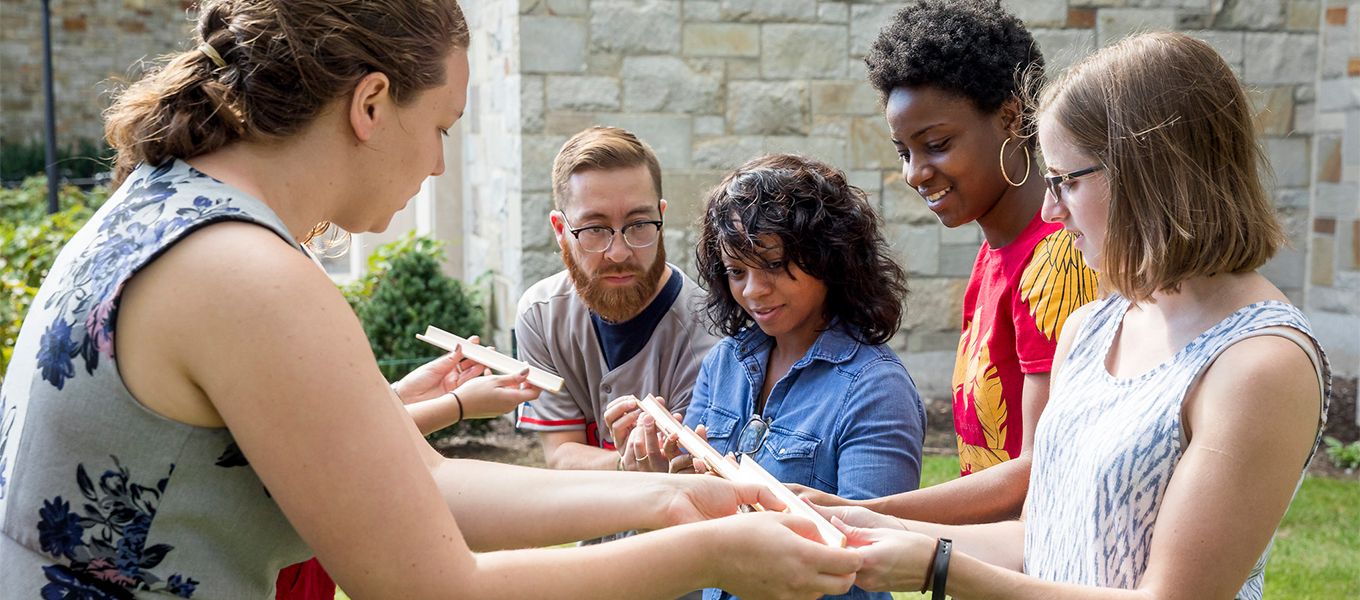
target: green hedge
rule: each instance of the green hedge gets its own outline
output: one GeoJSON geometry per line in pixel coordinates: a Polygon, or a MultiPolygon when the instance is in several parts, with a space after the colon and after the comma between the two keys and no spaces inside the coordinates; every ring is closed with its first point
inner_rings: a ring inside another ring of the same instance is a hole
{"type": "Polygon", "coordinates": [[[33,298],[60,250],[108,197],[108,188],[96,187],[86,192],[71,185],[62,187],[58,195],[60,212],[50,215],[46,214],[46,177],[39,176],[26,179],[19,188],[9,189],[0,188],[0,381],[8,366],[18,334],[33,298]]]}
{"type": "MultiPolygon", "coordinates": [[[[484,333],[486,313],[480,294],[474,289],[442,273],[444,255],[441,243],[409,233],[400,239],[379,248],[369,258],[367,272],[362,278],[344,287],[345,294],[360,320],[384,374],[391,381],[396,381],[420,365],[440,355],[442,351],[414,337],[431,325],[466,337],[484,333]]],[[[489,428],[490,421],[467,421],[431,435],[433,439],[447,437],[461,431],[479,435],[489,428]]]]}
{"type": "MultiPolygon", "coordinates": [[[[63,179],[89,179],[111,170],[112,150],[101,140],[82,139],[65,146],[58,145],[57,162],[59,176],[63,179]]],[[[35,173],[46,173],[45,143],[39,140],[13,142],[8,140],[0,140],[0,181],[16,181],[30,176],[35,173]]]]}

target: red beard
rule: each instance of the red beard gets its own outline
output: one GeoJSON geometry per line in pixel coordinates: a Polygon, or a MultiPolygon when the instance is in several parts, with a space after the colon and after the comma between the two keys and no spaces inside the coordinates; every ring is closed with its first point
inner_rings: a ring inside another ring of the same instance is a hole
{"type": "Polygon", "coordinates": [[[575,259],[570,249],[562,247],[561,254],[573,284],[588,308],[610,322],[619,323],[632,319],[644,309],[661,284],[660,278],[666,267],[666,256],[664,244],[658,239],[657,254],[653,262],[645,271],[639,266],[630,263],[612,264],[595,273],[587,273],[575,259]],[[603,280],[604,276],[637,275],[633,284],[625,286],[607,285],[603,280]]]}

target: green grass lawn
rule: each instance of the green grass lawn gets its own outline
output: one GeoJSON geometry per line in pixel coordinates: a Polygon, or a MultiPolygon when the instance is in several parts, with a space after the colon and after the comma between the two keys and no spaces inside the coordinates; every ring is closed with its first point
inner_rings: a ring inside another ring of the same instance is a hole
{"type": "MultiPolygon", "coordinates": [[[[1266,574],[1265,598],[1320,599],[1360,598],[1360,482],[1310,477],[1305,480],[1278,533],[1266,574]]],[[[954,456],[926,456],[923,463],[922,486],[934,485],[957,477],[958,463],[954,456]]],[[[895,600],[913,600],[928,598],[928,594],[894,593],[895,600]]],[[[337,600],[348,600],[344,593],[337,593],[337,600]]]]}

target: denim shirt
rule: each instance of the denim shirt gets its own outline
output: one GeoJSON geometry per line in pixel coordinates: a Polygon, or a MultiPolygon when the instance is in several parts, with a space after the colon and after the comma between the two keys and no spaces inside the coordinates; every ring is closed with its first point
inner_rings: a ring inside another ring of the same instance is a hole
{"type": "MultiPolygon", "coordinates": [[[[754,459],[781,482],[800,484],[851,499],[867,499],[913,490],[919,486],[925,413],[915,385],[902,362],[886,345],[864,345],[851,338],[842,326],[836,325],[822,332],[806,354],[773,386],[762,415],[769,423],[769,432],[754,459]]],[[[773,339],[754,325],[722,341],[709,352],[701,367],[684,423],[692,428],[704,423],[710,444],[721,453],[736,452],[738,436],[754,411],[758,395],[763,386],[773,339]]],[[[890,599],[890,594],[873,594],[853,587],[849,594],[837,598],[890,599]]],[[[712,588],[704,593],[705,600],[733,597],[712,588]]]]}

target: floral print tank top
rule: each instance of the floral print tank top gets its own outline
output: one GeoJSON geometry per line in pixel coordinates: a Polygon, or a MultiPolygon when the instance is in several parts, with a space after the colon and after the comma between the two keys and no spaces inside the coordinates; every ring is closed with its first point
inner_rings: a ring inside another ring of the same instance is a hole
{"type": "Polygon", "coordinates": [[[107,598],[162,597],[273,598],[275,577],[282,567],[306,558],[309,553],[225,429],[195,427],[169,420],[141,406],[121,380],[114,348],[120,294],[127,280],[174,244],[204,226],[226,220],[250,222],[268,228],[295,245],[280,220],[265,204],[200,172],[176,159],[158,167],[142,165],[63,249],[37,295],[26,318],[0,392],[0,580],[4,598],[107,598]]]}

